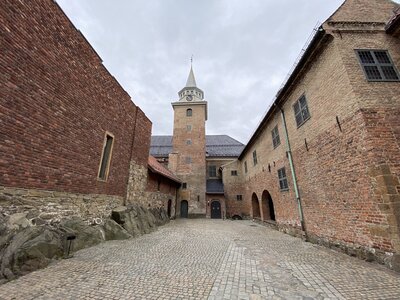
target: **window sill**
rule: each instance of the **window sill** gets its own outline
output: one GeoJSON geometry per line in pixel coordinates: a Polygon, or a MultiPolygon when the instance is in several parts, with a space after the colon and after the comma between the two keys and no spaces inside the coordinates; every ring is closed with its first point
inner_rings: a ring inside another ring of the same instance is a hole
{"type": "Polygon", "coordinates": [[[288,192],[289,190],[289,188],[285,189],[280,189],[280,192],[288,192]]]}

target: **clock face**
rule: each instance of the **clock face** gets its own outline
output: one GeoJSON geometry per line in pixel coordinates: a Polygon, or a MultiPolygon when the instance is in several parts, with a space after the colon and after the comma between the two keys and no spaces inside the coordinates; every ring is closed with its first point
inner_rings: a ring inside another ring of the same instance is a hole
{"type": "Polygon", "coordinates": [[[188,101],[192,101],[193,98],[192,95],[188,95],[187,97],[186,95],[186,100],[188,101]]]}

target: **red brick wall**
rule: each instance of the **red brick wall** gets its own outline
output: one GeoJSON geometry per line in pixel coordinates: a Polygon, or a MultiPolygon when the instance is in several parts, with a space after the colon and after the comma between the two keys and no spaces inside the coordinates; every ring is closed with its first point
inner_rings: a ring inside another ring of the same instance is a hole
{"type": "Polygon", "coordinates": [[[151,122],[140,108],[138,108],[136,118],[136,124],[134,132],[135,134],[135,139],[133,145],[132,151],[132,155],[131,159],[141,166],[147,166],[149,154],[151,135],[152,124],[151,122]]]}
{"type": "MultiPolygon", "coordinates": [[[[0,90],[0,185],[14,187],[34,188],[83,193],[95,193],[125,196],[135,123],[136,108],[129,96],[103,66],[101,60],[85,39],[74,27],[58,6],[51,0],[25,1],[4,0],[1,5],[0,16],[1,25],[0,90]],[[115,137],[109,175],[107,182],[98,181],[97,176],[103,144],[105,131],[111,132],[115,137]]],[[[136,132],[135,145],[140,144],[141,150],[135,149],[137,155],[142,159],[141,152],[147,144],[149,122],[139,110],[139,123],[136,132]],[[141,122],[145,123],[143,129],[141,122]]]]}
{"type": "Polygon", "coordinates": [[[173,197],[175,197],[176,194],[177,184],[170,180],[164,177],[149,171],[148,176],[147,187],[146,191],[151,192],[160,192],[160,193],[169,195],[173,197]],[[158,182],[160,182],[160,187],[158,190],[158,182]]]}

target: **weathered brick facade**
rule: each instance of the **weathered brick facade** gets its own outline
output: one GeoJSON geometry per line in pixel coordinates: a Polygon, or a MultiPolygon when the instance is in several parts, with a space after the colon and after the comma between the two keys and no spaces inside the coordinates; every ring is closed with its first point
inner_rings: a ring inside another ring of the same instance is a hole
{"type": "Polygon", "coordinates": [[[225,189],[228,196],[227,207],[236,204],[235,193],[243,185],[244,197],[241,214],[267,220],[271,217],[266,196],[268,191],[272,198],[277,225],[282,230],[295,233],[301,230],[300,215],[294,188],[294,179],[291,172],[283,122],[280,107],[284,112],[304,218],[305,232],[310,240],[337,247],[353,255],[375,259],[396,269],[400,268],[400,186],[399,182],[400,152],[400,86],[399,82],[372,82],[367,80],[357,56],[356,49],[387,50],[395,67],[400,68],[400,40],[385,31],[386,23],[391,17],[396,6],[394,2],[383,0],[366,1],[358,0],[348,0],[319,29],[303,57],[286,84],[278,94],[274,103],[237,162],[242,176],[233,180],[229,176],[229,168],[223,171],[225,189]],[[296,123],[293,105],[302,95],[306,97],[310,118],[299,127],[296,123]],[[279,187],[278,169],[285,167],[289,190],[283,191],[279,187]],[[272,130],[277,125],[281,143],[275,149],[272,142],[272,130]],[[253,163],[253,150],[257,152],[257,164],[253,163]],[[244,166],[246,161],[247,173],[244,166]]]}
{"type": "Polygon", "coordinates": [[[44,221],[54,221],[69,215],[79,215],[87,219],[106,216],[116,206],[137,201],[132,195],[136,193],[145,193],[147,188],[148,158],[152,123],[132,101],[130,97],[103,65],[101,59],[79,31],[73,25],[54,1],[40,0],[33,3],[26,1],[3,1],[0,13],[1,26],[0,89],[0,205],[2,213],[27,212],[33,215],[39,215],[44,221]],[[99,179],[100,164],[104,146],[106,133],[113,137],[107,180],[99,179]]]}

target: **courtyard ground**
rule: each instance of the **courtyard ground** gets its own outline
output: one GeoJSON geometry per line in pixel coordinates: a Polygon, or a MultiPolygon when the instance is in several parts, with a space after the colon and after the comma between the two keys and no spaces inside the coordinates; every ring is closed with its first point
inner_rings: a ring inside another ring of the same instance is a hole
{"type": "Polygon", "coordinates": [[[58,261],[47,268],[32,273],[0,286],[0,299],[400,299],[400,274],[391,271],[382,266],[362,261],[323,247],[304,242],[299,239],[248,221],[197,220],[176,220],[160,228],[156,232],[130,240],[106,242],[97,246],[79,251],[71,259],[58,261]]]}

